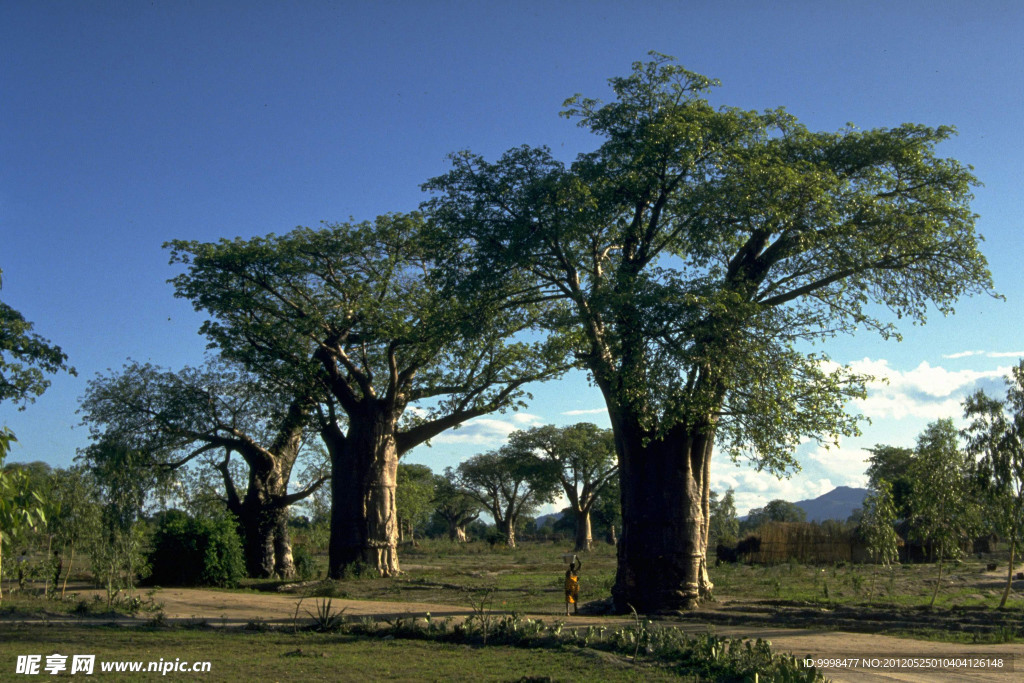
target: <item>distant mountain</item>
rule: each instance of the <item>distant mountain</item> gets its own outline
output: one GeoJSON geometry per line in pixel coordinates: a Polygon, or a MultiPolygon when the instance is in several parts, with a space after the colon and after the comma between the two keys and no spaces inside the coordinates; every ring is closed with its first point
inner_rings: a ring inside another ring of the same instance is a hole
{"type": "Polygon", "coordinates": [[[561,519],[564,513],[562,512],[554,512],[556,513],[547,514],[537,517],[535,523],[537,528],[539,529],[546,525],[549,521],[553,524],[561,519]]]}
{"type": "Polygon", "coordinates": [[[861,507],[868,492],[868,489],[840,486],[825,494],[814,499],[798,501],[795,504],[806,512],[808,522],[821,521],[832,519],[844,521],[850,516],[855,509],[861,507]]]}

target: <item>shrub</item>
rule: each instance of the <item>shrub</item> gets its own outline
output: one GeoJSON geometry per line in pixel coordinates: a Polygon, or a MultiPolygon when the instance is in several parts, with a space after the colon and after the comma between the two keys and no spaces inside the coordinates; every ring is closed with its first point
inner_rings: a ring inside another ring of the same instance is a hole
{"type": "Polygon", "coordinates": [[[308,552],[304,546],[294,546],[292,555],[297,577],[299,580],[306,581],[313,579],[315,574],[315,558],[308,552]]]}
{"type": "Polygon", "coordinates": [[[235,587],[246,573],[240,540],[233,521],[224,517],[193,519],[181,511],[173,510],[164,515],[153,538],[153,549],[150,554],[151,582],[162,585],[235,587]]]}

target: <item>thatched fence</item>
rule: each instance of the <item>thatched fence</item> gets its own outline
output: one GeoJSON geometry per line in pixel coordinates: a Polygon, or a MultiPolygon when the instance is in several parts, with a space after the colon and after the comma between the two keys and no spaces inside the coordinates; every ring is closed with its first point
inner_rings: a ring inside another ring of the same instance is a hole
{"type": "Polygon", "coordinates": [[[799,522],[770,522],[760,527],[754,534],[760,541],[755,550],[744,555],[741,559],[747,562],[761,564],[777,564],[793,561],[806,564],[829,564],[837,562],[867,561],[867,554],[863,543],[853,532],[834,529],[811,523],[799,522]]]}

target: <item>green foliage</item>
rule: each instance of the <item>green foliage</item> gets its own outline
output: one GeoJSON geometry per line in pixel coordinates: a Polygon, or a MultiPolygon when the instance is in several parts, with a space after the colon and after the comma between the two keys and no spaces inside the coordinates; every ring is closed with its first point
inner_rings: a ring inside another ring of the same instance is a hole
{"type": "Polygon", "coordinates": [[[969,203],[975,180],[968,167],[934,152],[954,131],[909,124],[889,129],[812,132],[783,110],[755,112],[713,107],[703,96],[717,82],[684,69],[665,56],[655,54],[650,62],[634,64],[631,75],[610,80],[616,98],[609,103],[577,95],[566,101],[563,115],[599,136],[601,146],[567,165],[545,148],[516,147],[493,163],[468,152],[452,155],[452,171],[425,184],[435,195],[425,206],[473,255],[460,261],[482,288],[512,279],[532,284],[531,297],[552,297],[565,302],[564,314],[550,319],[550,327],[579,341],[579,352],[615,413],[636,422],[645,437],[664,435],[679,424],[704,425],[714,413],[719,439],[734,456],[751,455],[758,465],[778,472],[793,466],[792,450],[803,437],[828,441],[856,431],[855,419],[842,410],[845,399],[863,395],[863,379],[801,345],[866,328],[887,337],[898,336],[894,325],[874,315],[879,309],[922,322],[929,303],[948,313],[960,295],[991,291],[990,276],[979,250],[969,203]]]}
{"type": "MultiPolygon", "coordinates": [[[[20,536],[35,527],[46,523],[45,506],[44,500],[40,492],[33,487],[29,474],[21,468],[4,468],[4,462],[10,449],[10,444],[16,440],[12,432],[5,427],[0,430],[0,576],[2,576],[3,551],[5,547],[9,549],[20,536]]],[[[0,588],[0,600],[4,596],[0,588]]]]}
{"type": "Polygon", "coordinates": [[[211,314],[201,329],[226,356],[266,375],[309,386],[325,385],[342,409],[353,416],[381,397],[405,429],[398,436],[398,454],[473,416],[522,405],[524,383],[557,375],[569,367],[563,357],[566,350],[551,343],[533,343],[513,338],[537,323],[538,307],[504,308],[484,297],[457,297],[432,278],[437,248],[421,214],[388,214],[370,222],[323,225],[321,229],[297,228],[288,234],[208,243],[172,241],[170,261],[184,265],[187,271],[175,278],[176,296],[191,300],[196,308],[211,314]],[[423,411],[406,416],[405,407],[422,401],[423,411]]]}
{"type": "Polygon", "coordinates": [[[46,390],[50,383],[43,374],[66,371],[75,376],[75,370],[67,365],[67,355],[58,347],[33,332],[33,324],[25,320],[22,314],[0,301],[0,402],[9,400],[23,404],[33,401],[46,390]]]}
{"type": "Polygon", "coordinates": [[[399,463],[397,473],[396,506],[400,527],[407,527],[411,535],[415,527],[426,524],[433,509],[432,505],[434,496],[434,476],[430,468],[424,465],[399,463]]]}
{"type": "Polygon", "coordinates": [[[910,505],[914,484],[910,472],[910,464],[914,456],[914,449],[904,448],[878,444],[869,450],[872,454],[869,459],[870,464],[866,472],[869,478],[869,485],[871,489],[879,490],[880,484],[883,480],[889,483],[898,520],[910,518],[910,505]]]}
{"type": "Polygon", "coordinates": [[[215,517],[193,518],[178,510],[170,510],[162,515],[152,540],[152,549],[148,556],[151,582],[160,585],[235,587],[246,574],[240,539],[234,521],[224,516],[215,517]]]}
{"type": "Polygon", "coordinates": [[[720,543],[731,546],[738,540],[740,525],[735,506],[735,492],[730,487],[721,499],[718,498],[717,493],[712,491],[710,495],[709,547],[716,543],[720,543]]]}
{"type": "Polygon", "coordinates": [[[555,463],[539,458],[528,449],[514,447],[510,444],[498,450],[476,455],[462,462],[457,468],[456,485],[490,512],[504,541],[510,546],[515,547],[514,531],[521,517],[534,512],[541,504],[553,501],[559,488],[559,467],[555,463]]]}
{"type": "Polygon", "coordinates": [[[741,525],[741,530],[755,529],[770,522],[802,522],[806,520],[806,512],[796,504],[780,499],[776,499],[771,501],[762,508],[750,509],[747,518],[741,525]]]}
{"type": "Polygon", "coordinates": [[[312,579],[317,575],[315,557],[303,546],[297,545],[293,547],[293,560],[295,568],[296,576],[300,581],[307,581],[312,579]]]}
{"type": "Polygon", "coordinates": [[[58,543],[69,545],[86,545],[99,534],[100,516],[100,506],[96,484],[87,469],[81,466],[75,466],[65,469],[54,469],[49,479],[47,496],[51,511],[48,517],[48,531],[53,534],[58,543]]]}
{"type": "Polygon", "coordinates": [[[1010,549],[1008,578],[999,606],[1004,607],[1009,595],[1016,556],[1024,527],[1024,361],[1020,361],[1006,378],[1007,392],[1004,400],[989,398],[981,389],[964,402],[965,416],[972,421],[965,431],[968,454],[979,459],[978,472],[983,502],[983,514],[988,525],[1009,542],[1010,549]]]}

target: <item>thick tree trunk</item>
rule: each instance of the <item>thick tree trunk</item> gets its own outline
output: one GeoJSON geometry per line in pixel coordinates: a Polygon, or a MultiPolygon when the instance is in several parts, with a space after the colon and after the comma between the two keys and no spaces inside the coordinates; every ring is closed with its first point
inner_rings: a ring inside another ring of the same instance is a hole
{"type": "Polygon", "coordinates": [[[283,511],[273,506],[260,503],[254,495],[251,499],[248,493],[238,516],[243,531],[243,550],[245,558],[247,574],[255,578],[268,578],[274,576],[276,564],[275,547],[275,538],[278,524],[283,522],[283,511]]]}
{"type": "Polygon", "coordinates": [[[575,545],[574,552],[590,552],[592,544],[592,533],[589,509],[582,511],[575,511],[576,523],[575,545]]]}
{"type": "Polygon", "coordinates": [[[612,592],[616,608],[624,613],[634,608],[639,612],[688,610],[696,607],[701,597],[701,576],[706,570],[706,526],[703,489],[711,452],[709,431],[676,429],[661,438],[644,442],[642,433],[637,424],[613,417],[620,462],[622,514],[622,533],[619,539],[617,577],[612,592]]]}
{"type": "Polygon", "coordinates": [[[514,522],[511,520],[501,520],[495,519],[497,532],[504,537],[506,546],[510,548],[514,548],[516,547],[514,522]]]}
{"type": "Polygon", "coordinates": [[[397,549],[398,541],[397,514],[395,503],[398,457],[394,435],[394,422],[380,411],[374,412],[362,417],[351,416],[348,435],[335,434],[326,438],[332,461],[332,499],[329,574],[332,578],[341,578],[346,570],[361,564],[369,565],[382,576],[392,576],[400,573],[397,549]]]}
{"type": "Polygon", "coordinates": [[[296,570],[292,553],[292,549],[287,521],[288,516],[286,507],[276,526],[274,536],[274,574],[283,579],[290,579],[296,577],[296,570]]]}

